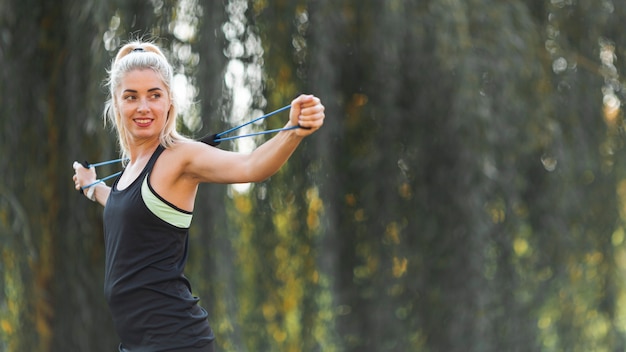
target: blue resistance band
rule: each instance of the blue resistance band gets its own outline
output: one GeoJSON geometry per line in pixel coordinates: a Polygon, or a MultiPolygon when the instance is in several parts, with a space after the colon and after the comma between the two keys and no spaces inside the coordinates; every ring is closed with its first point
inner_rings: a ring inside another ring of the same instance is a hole
{"type": "MultiPolygon", "coordinates": [[[[88,169],[92,167],[97,167],[112,164],[121,162],[125,160],[128,160],[128,158],[119,158],[121,159],[116,159],[97,163],[91,164],[87,161],[81,162],[82,166],[88,169]]],[[[80,190],[81,193],[86,189],[90,188],[96,184],[100,183],[115,177],[121,174],[122,173],[121,171],[114,174],[105,177],[85,186],[82,186],[80,190]]]]}
{"type": "Polygon", "coordinates": [[[306,128],[299,125],[283,128],[263,131],[247,134],[228,137],[222,137],[225,135],[249,125],[258,121],[266,118],[286,110],[292,106],[288,105],[281,108],[266,114],[241,125],[232,128],[223,132],[215,134],[208,135],[201,138],[198,140],[204,143],[212,146],[216,146],[220,144],[220,142],[225,141],[246,137],[256,136],[259,135],[273,133],[283,131],[291,130],[299,128],[306,128]]]}
{"type": "MultiPolygon", "coordinates": [[[[220,133],[208,135],[199,139],[199,141],[212,146],[216,146],[220,144],[220,142],[229,140],[266,134],[302,128],[308,129],[299,125],[283,128],[256,132],[248,134],[226,137],[222,137],[225,135],[251,124],[276,114],[288,109],[292,106],[288,105],[266,114],[243,124],[232,128],[220,133]]],[[[121,162],[127,160],[127,158],[122,158],[91,164],[87,161],[81,162],[82,166],[88,169],[92,167],[97,167],[121,162]]],[[[97,184],[118,176],[122,173],[121,171],[98,180],[88,185],[81,187],[80,192],[97,184]]]]}

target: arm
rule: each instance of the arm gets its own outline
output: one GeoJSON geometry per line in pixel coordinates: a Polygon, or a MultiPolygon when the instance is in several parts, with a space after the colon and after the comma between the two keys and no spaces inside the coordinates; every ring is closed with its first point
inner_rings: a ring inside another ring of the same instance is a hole
{"type": "Polygon", "coordinates": [[[292,101],[288,124],[284,127],[299,125],[303,128],[281,132],[249,154],[244,154],[228,152],[197,143],[189,146],[190,150],[184,153],[187,157],[184,173],[191,176],[199,182],[232,183],[258,182],[266,179],[276,173],[292,154],[304,137],[313,133],[322,126],[325,118],[324,107],[318,98],[311,95],[301,95],[292,101]]]}
{"type": "MultiPolygon", "coordinates": [[[[76,190],[80,190],[83,186],[91,184],[96,181],[96,173],[94,168],[87,169],[77,162],[73,162],[73,167],[75,171],[73,178],[75,185],[76,190]]],[[[108,199],[110,192],[110,188],[104,183],[99,183],[89,188],[93,188],[93,194],[94,200],[103,206],[105,205],[108,199]]],[[[90,189],[85,189],[83,193],[87,198],[90,189]]]]}

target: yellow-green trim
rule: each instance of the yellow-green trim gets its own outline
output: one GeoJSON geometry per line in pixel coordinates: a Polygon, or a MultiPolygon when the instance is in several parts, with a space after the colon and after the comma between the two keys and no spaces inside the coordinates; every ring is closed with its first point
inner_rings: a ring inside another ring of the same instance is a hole
{"type": "Polygon", "coordinates": [[[174,226],[181,228],[189,228],[192,220],[192,213],[187,212],[174,207],[173,205],[167,203],[154,193],[151,189],[148,183],[149,174],[147,175],[143,181],[141,193],[145,204],[152,213],[164,221],[174,226]]]}

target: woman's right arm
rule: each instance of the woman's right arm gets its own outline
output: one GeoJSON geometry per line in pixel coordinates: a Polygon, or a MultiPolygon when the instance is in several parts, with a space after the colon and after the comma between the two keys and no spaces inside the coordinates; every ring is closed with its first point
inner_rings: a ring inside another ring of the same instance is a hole
{"type": "MultiPolygon", "coordinates": [[[[76,161],[72,164],[75,171],[73,178],[76,190],[80,190],[84,186],[96,182],[96,173],[93,167],[88,169],[84,167],[76,161]]],[[[103,182],[94,185],[84,190],[83,194],[87,197],[91,196],[90,200],[97,202],[103,206],[106,205],[110,192],[111,188],[103,182]]]]}

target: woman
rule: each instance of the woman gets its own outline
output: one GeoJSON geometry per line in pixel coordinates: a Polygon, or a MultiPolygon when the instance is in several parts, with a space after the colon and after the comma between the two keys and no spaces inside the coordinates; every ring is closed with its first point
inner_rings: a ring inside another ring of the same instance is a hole
{"type": "MultiPolygon", "coordinates": [[[[116,330],[121,340],[119,351],[212,351],[214,337],[207,321],[207,312],[197,304],[198,298],[192,296],[190,285],[183,273],[187,257],[188,235],[197,190],[200,183],[242,183],[262,181],[275,173],[287,160],[304,137],[310,135],[322,126],[324,119],[324,107],[318,98],[310,95],[301,95],[292,101],[287,127],[298,125],[304,127],[281,132],[249,154],[228,152],[183,137],[176,132],[176,104],[172,93],[173,70],[160,49],[151,43],[133,42],[122,47],[113,62],[109,74],[110,98],[106,105],[105,114],[107,119],[115,124],[123,157],[129,159],[122,173],[110,187],[101,182],[85,190],[84,195],[104,206],[105,260],[105,296],[111,311],[116,330]]],[[[95,170],[73,162],[75,189],[97,182],[95,170]]]]}

